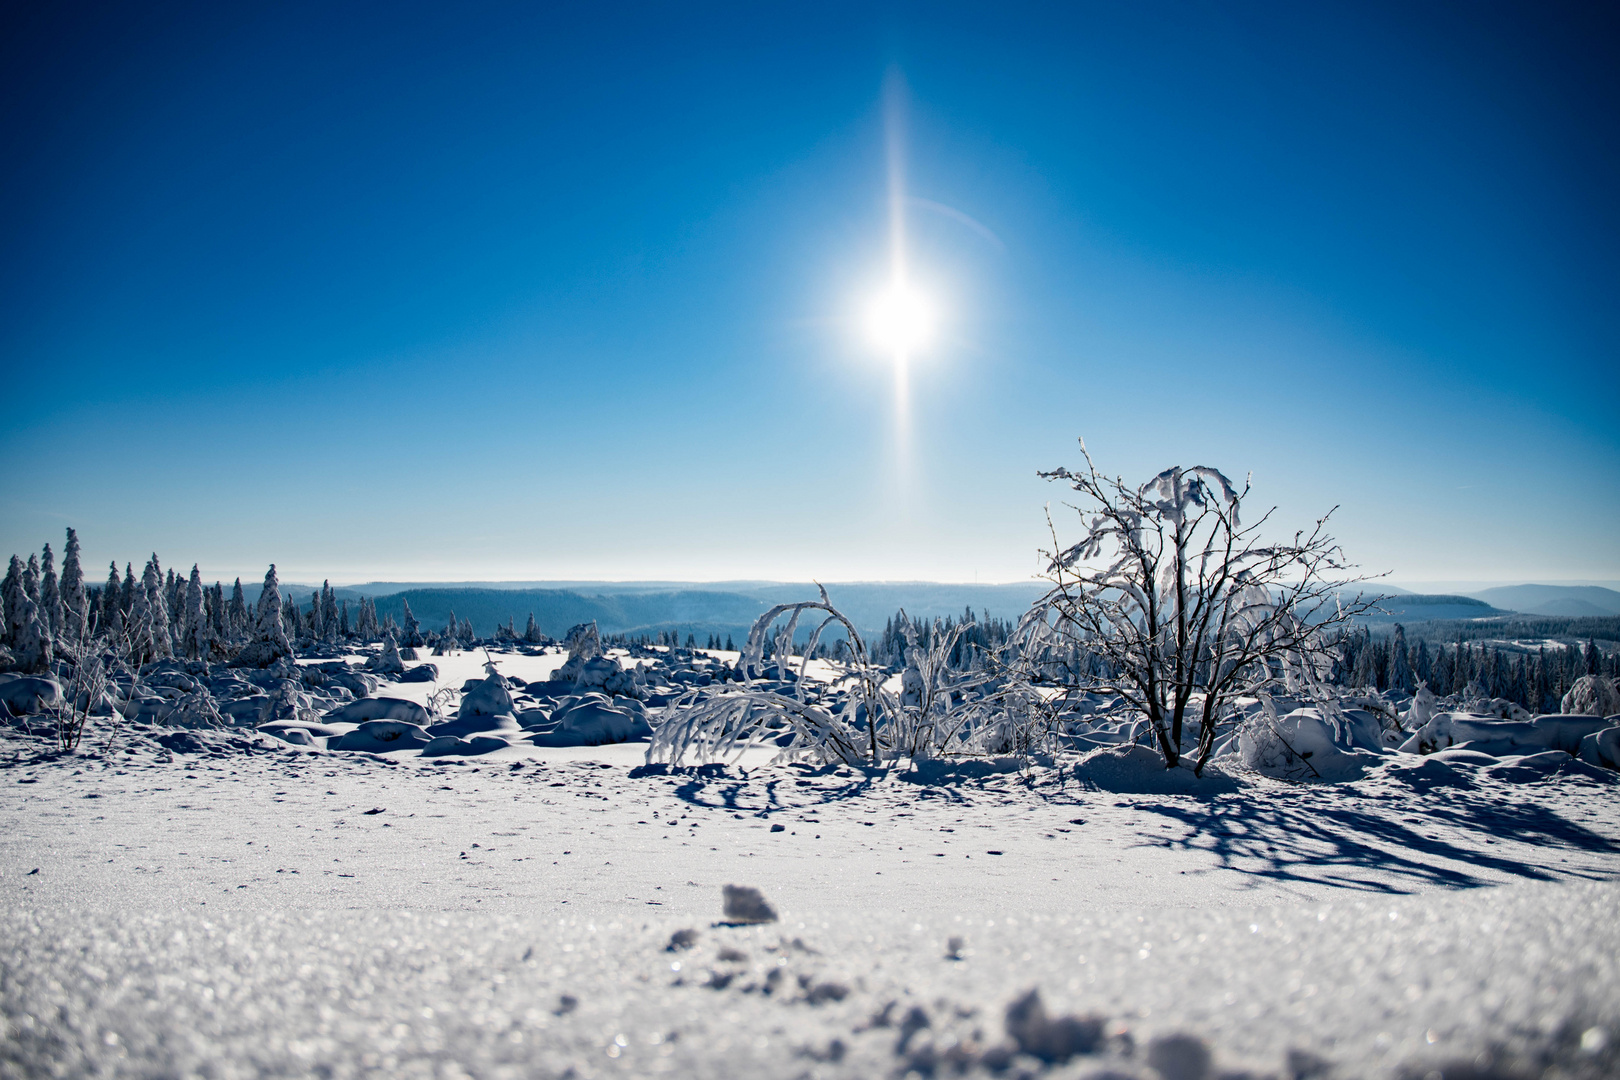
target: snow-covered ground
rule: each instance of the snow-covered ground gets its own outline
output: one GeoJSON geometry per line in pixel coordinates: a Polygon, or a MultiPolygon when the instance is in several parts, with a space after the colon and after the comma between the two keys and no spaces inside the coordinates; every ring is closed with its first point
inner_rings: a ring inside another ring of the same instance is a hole
{"type": "MultiPolygon", "coordinates": [[[[1352,784],[1300,786],[1253,777],[1197,797],[1101,791],[1062,760],[1025,769],[980,762],[949,773],[805,768],[645,769],[642,744],[437,759],[311,751],[250,732],[197,732],[203,752],[173,754],[134,728],[121,747],[56,758],[21,736],[0,742],[0,1076],[641,1076],[873,1077],[1003,1071],[1072,1076],[1113,1072],[1197,1080],[1203,1045],[1217,1068],[1290,1076],[1471,1075],[1620,1074],[1620,804],[1613,781],[1576,763],[1534,779],[1460,759],[1397,757],[1352,784]],[[758,886],[781,917],[766,925],[722,926],[722,885],[758,886]],[[1007,1009],[1036,988],[1048,1020],[1030,1008],[1007,1009]]],[[[440,658],[442,686],[482,674],[476,652],[465,675],[440,658]]]]}

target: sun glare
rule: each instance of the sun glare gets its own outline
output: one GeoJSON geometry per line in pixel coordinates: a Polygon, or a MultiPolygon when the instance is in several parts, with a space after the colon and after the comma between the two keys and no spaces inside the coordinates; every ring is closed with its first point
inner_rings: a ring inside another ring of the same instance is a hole
{"type": "Polygon", "coordinates": [[[887,354],[908,357],[927,344],[933,334],[934,316],[931,306],[923,295],[903,284],[896,284],[874,299],[868,311],[867,330],[873,344],[887,354]]]}

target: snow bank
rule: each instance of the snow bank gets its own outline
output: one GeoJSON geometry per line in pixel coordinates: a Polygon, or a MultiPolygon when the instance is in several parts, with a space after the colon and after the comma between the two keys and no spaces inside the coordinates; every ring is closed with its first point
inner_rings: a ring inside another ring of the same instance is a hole
{"type": "Polygon", "coordinates": [[[1603,717],[1560,714],[1545,714],[1529,720],[1501,720],[1465,713],[1443,712],[1437,714],[1409,737],[1399,749],[1408,753],[1427,753],[1459,745],[1498,757],[1550,750],[1579,754],[1583,740],[1589,735],[1613,724],[1603,717]]]}

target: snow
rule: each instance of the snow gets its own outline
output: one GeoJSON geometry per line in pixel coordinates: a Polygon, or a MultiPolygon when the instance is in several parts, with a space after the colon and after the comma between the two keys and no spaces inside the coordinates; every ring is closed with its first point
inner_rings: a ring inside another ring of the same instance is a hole
{"type": "MultiPolygon", "coordinates": [[[[1613,1075],[1620,1032],[1620,808],[1612,775],[1557,755],[1559,766],[1452,749],[1426,757],[1388,754],[1355,782],[1301,785],[1212,769],[1209,787],[1123,795],[1103,781],[1149,775],[1128,747],[1041,763],[1010,759],[889,769],[642,766],[646,744],[433,757],[317,751],[249,731],[163,733],[129,725],[118,748],[50,758],[19,734],[0,745],[0,1016],[0,1075],[648,1076],[860,1077],[999,1065],[1046,1075],[1205,1076],[1198,1063],[1279,1073],[1319,1058],[1346,1076],[1393,1076],[1487,1051],[1552,1058],[1570,1075],[1613,1075]],[[727,885],[756,890],[777,921],[746,925],[724,906],[727,885]]],[[[482,655],[442,658],[481,671],[482,655]]]]}
{"type": "MultiPolygon", "coordinates": [[[[1209,1080],[1228,1075],[1403,1077],[1478,1065],[1477,1077],[1620,1073],[1620,781],[1616,718],[1556,715],[1509,722],[1413,701],[1411,753],[1390,747],[1394,710],[1380,698],[1280,712],[1269,699],[1244,702],[1246,722],[1201,772],[1166,768],[1141,728],[1080,710],[1066,737],[1033,754],[891,761],[890,767],[774,763],[781,733],[698,768],[648,763],[662,703],[726,686],[727,671],[667,654],[594,654],[587,631],[571,651],[453,651],[379,683],[360,654],[253,671],[152,666],[124,704],[117,734],[100,718],[78,753],[56,753],[47,722],[0,728],[0,1075],[573,1077],[666,1075],[816,1078],[982,1075],[1209,1080]],[[186,720],[209,687],[234,728],[186,720]],[[614,673],[627,695],[589,690],[591,665],[614,673]]],[[[0,692],[37,709],[42,680],[0,679],[0,692]]],[[[754,684],[793,695],[796,682],[754,684]]]]}

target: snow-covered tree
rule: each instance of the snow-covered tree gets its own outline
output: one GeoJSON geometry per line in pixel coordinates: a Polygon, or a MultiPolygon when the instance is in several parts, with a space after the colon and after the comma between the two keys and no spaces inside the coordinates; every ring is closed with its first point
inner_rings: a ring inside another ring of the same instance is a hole
{"type": "Polygon", "coordinates": [[[323,639],[330,642],[337,640],[339,633],[339,614],[337,598],[328,580],[324,582],[321,594],[321,600],[323,639]]]}
{"type": "Polygon", "coordinates": [[[351,635],[351,627],[348,601],[345,599],[340,602],[339,609],[339,622],[338,633],[341,638],[347,640],[351,635]]]}
{"type": "Polygon", "coordinates": [[[135,597],[139,583],[133,572],[132,563],[126,562],[123,582],[120,595],[120,606],[126,626],[134,607],[135,597]]]}
{"type": "Polygon", "coordinates": [[[412,611],[407,598],[403,603],[403,638],[400,646],[405,649],[411,649],[423,646],[425,642],[422,637],[419,623],[412,611]]]}
{"type": "Polygon", "coordinates": [[[356,635],[363,641],[369,642],[381,636],[382,630],[378,620],[374,601],[363,596],[360,600],[359,613],[356,628],[356,635]]]}
{"type": "Polygon", "coordinates": [[[537,643],[541,641],[543,637],[534,615],[531,611],[528,616],[523,638],[526,642],[533,643],[537,643]]]}
{"type": "Polygon", "coordinates": [[[217,581],[207,591],[206,595],[209,624],[214,641],[222,645],[229,637],[226,626],[226,603],[222,584],[217,581]]]}
{"type": "Polygon", "coordinates": [[[62,637],[65,621],[65,615],[51,548],[48,542],[43,549],[41,569],[40,604],[43,621],[53,640],[62,637]]]}
{"type": "Polygon", "coordinates": [[[165,572],[164,583],[164,594],[166,609],[171,622],[176,628],[175,637],[178,637],[178,626],[183,612],[184,596],[184,583],[171,568],[165,572]]]}
{"type": "Polygon", "coordinates": [[[233,662],[242,666],[268,667],[284,657],[291,657],[293,653],[284,622],[283,607],[275,565],[270,564],[255,611],[255,621],[252,639],[233,662]]]}
{"type": "Polygon", "coordinates": [[[140,585],[135,590],[134,602],[125,627],[131,661],[138,664],[174,656],[168,614],[164,593],[165,586],[155,553],[145,566],[140,585]]]}
{"type": "Polygon", "coordinates": [[[38,555],[31,553],[23,569],[22,580],[24,590],[29,599],[33,600],[37,605],[40,600],[40,565],[38,555]]]}
{"type": "Polygon", "coordinates": [[[68,640],[77,642],[85,637],[89,623],[89,611],[88,596],[82,567],[80,544],[74,528],[67,528],[63,564],[61,572],[60,589],[64,612],[64,634],[68,640]]]}
{"type": "Polygon", "coordinates": [[[0,599],[3,603],[5,617],[3,638],[0,643],[9,646],[14,646],[27,616],[24,602],[28,600],[24,580],[25,567],[18,555],[12,554],[7,574],[0,584],[0,599]]]}
{"type": "Polygon", "coordinates": [[[24,674],[43,674],[50,671],[53,659],[52,639],[38,604],[24,593],[20,601],[21,609],[18,613],[19,630],[12,647],[15,669],[24,674]]]}
{"type": "Polygon", "coordinates": [[[1393,629],[1390,650],[1389,668],[1386,684],[1390,689],[1410,693],[1414,688],[1414,680],[1403,624],[1395,623],[1393,629]]]}
{"type": "Polygon", "coordinates": [[[476,640],[476,635],[469,619],[462,619],[460,623],[457,636],[460,642],[466,647],[470,648],[476,640]]]}
{"type": "Polygon", "coordinates": [[[1115,695],[1146,719],[1167,765],[1175,768],[1183,753],[1183,730],[1190,717],[1197,729],[1197,770],[1214,751],[1216,730],[1236,696],[1264,695],[1276,687],[1329,700],[1322,683],[1332,669],[1335,633],[1375,605],[1372,600],[1344,601],[1347,569],[1338,545],[1325,533],[1327,515],[1284,542],[1264,541],[1259,534],[1270,513],[1245,526],[1239,514],[1249,486],[1240,489],[1213,467],[1170,468],[1139,487],[1100,473],[1081,441],[1086,467],[1040,473],[1047,480],[1066,483],[1077,495],[1083,535],[1077,542],[1047,554],[1048,591],[1019,627],[1032,680],[1077,692],[1092,691],[1115,695]]]}
{"type": "Polygon", "coordinates": [[[248,632],[250,619],[245,600],[244,591],[239,576],[234,581],[232,594],[226,609],[226,626],[231,637],[248,632]]]}
{"type": "Polygon", "coordinates": [[[212,649],[211,627],[205,610],[204,591],[198,566],[194,564],[185,591],[183,601],[184,607],[181,625],[181,650],[184,657],[191,660],[209,660],[212,649]]]}
{"type": "Polygon", "coordinates": [[[124,626],[124,618],[122,604],[123,586],[115,560],[110,563],[109,577],[102,591],[101,620],[102,630],[111,635],[121,634],[124,626]]]}
{"type": "Polygon", "coordinates": [[[322,594],[320,590],[314,590],[312,594],[312,601],[307,621],[307,630],[310,638],[315,641],[322,641],[326,638],[325,613],[322,594]]]}

